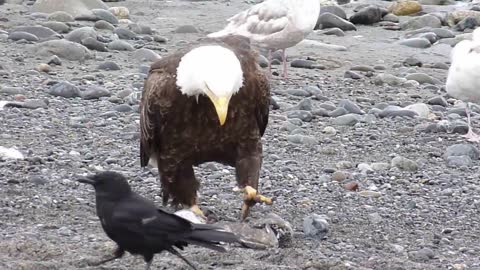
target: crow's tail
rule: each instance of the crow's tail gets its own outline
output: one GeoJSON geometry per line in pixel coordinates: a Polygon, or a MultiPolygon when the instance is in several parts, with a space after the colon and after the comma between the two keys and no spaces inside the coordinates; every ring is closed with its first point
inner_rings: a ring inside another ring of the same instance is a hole
{"type": "Polygon", "coordinates": [[[197,245],[214,250],[222,252],[227,251],[221,245],[221,243],[237,243],[241,241],[238,236],[219,227],[214,226],[206,224],[192,224],[193,230],[190,235],[184,240],[190,244],[197,245]]]}

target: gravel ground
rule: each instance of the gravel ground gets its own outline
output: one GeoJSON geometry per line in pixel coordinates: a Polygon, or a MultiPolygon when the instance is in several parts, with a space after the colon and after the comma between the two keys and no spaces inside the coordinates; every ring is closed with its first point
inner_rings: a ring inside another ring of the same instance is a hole
{"type": "MultiPolygon", "coordinates": [[[[271,111],[269,124],[264,139],[264,162],[260,183],[262,193],[277,198],[273,206],[256,205],[247,221],[254,224],[273,212],[292,224],[295,239],[288,247],[257,250],[232,247],[224,255],[193,247],[182,253],[203,269],[480,269],[480,200],[478,180],[479,154],[477,145],[466,143],[459,133],[465,133],[465,117],[443,90],[447,70],[433,66],[448,66],[450,47],[441,46],[419,49],[396,44],[406,31],[390,31],[378,26],[357,26],[357,31],[349,31],[342,37],[312,33],[308,39],[343,46],[348,50],[340,51],[313,46],[298,46],[288,50],[289,60],[310,58],[324,69],[289,68],[290,77],[287,81],[273,75],[272,93],[280,108],[271,111]],[[425,74],[436,80],[431,84],[382,84],[382,74],[391,74],[402,78],[416,73],[425,74]],[[310,236],[304,233],[304,219],[314,214],[322,215],[328,224],[328,233],[310,236]],[[422,103],[412,110],[420,115],[428,107],[426,117],[413,117],[408,113],[381,117],[387,105],[407,106],[422,103]],[[402,65],[409,56],[423,63],[422,67],[402,65]],[[346,72],[357,74],[359,79],[344,78],[346,72]]],[[[74,176],[101,168],[120,171],[128,176],[135,190],[161,205],[156,169],[141,169],[139,163],[139,128],[138,99],[144,79],[142,68],[149,63],[139,63],[131,51],[96,52],[96,58],[80,62],[61,59],[61,66],[51,65],[49,73],[36,71],[51,57],[38,57],[31,52],[32,42],[0,41],[0,100],[25,100],[31,103],[19,108],[6,108],[0,111],[0,146],[15,147],[26,156],[24,160],[0,159],[0,269],[144,269],[143,259],[129,255],[97,268],[89,267],[87,262],[112,252],[114,245],[103,232],[95,214],[93,189],[73,181],[74,176]],[[67,98],[50,94],[52,86],[59,81],[67,81],[83,90],[89,89],[101,97],[90,99],[79,97],[67,98]],[[112,71],[96,70],[97,66],[106,60],[116,63],[121,69],[112,71]]],[[[151,1],[153,8],[148,8],[143,0],[107,4],[128,7],[132,21],[148,25],[169,41],[164,43],[129,40],[136,48],[146,45],[161,56],[224,25],[224,19],[250,6],[243,1],[151,1]],[[174,33],[180,25],[195,25],[200,33],[174,33]]],[[[233,169],[212,163],[195,168],[201,183],[201,208],[213,211],[220,221],[238,222],[242,196],[233,191],[235,182],[233,169]]],[[[3,5],[1,14],[0,29],[8,30],[16,26],[36,24],[25,5],[3,5]]],[[[180,260],[167,254],[156,255],[152,269],[189,269],[180,260]]],[[[350,14],[357,2],[342,7],[350,14]]],[[[79,25],[93,25],[82,20],[79,25]]]]}

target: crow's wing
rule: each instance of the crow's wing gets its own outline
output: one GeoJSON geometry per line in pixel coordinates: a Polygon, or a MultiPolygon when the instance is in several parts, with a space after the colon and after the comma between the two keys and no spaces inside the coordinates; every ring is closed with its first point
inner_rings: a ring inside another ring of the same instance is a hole
{"type": "Polygon", "coordinates": [[[192,231],[192,227],[189,221],[177,216],[158,209],[149,201],[139,196],[133,196],[128,199],[123,201],[117,205],[114,209],[108,224],[113,229],[120,232],[124,232],[150,238],[160,237],[167,240],[176,241],[180,240],[182,236],[192,231]]]}

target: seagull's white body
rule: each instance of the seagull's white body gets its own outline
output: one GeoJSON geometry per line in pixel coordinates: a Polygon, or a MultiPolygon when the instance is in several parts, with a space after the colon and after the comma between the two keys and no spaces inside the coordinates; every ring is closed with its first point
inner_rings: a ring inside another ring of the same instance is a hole
{"type": "Polygon", "coordinates": [[[473,40],[464,40],[458,43],[452,51],[451,56],[451,66],[449,70],[446,85],[447,93],[454,98],[469,102],[480,103],[480,27],[473,32],[473,40]]]}
{"type": "Polygon", "coordinates": [[[471,130],[470,119],[470,114],[468,108],[468,102],[480,103],[480,27],[474,31],[472,40],[463,40],[456,45],[452,51],[451,56],[451,65],[448,74],[446,85],[446,90],[449,95],[457,99],[467,102],[467,108],[466,108],[468,120],[469,130],[466,137],[473,141],[480,141],[480,137],[471,130]]]}
{"type": "Polygon", "coordinates": [[[294,46],[303,40],[308,34],[312,32],[317,22],[320,10],[320,0],[267,0],[257,4],[246,10],[239,13],[228,19],[229,24],[223,30],[213,33],[207,36],[214,38],[232,34],[246,36],[255,44],[261,47],[269,49],[269,55],[272,50],[278,49],[282,49],[284,53],[284,68],[286,68],[285,55],[285,49],[294,46]]]}

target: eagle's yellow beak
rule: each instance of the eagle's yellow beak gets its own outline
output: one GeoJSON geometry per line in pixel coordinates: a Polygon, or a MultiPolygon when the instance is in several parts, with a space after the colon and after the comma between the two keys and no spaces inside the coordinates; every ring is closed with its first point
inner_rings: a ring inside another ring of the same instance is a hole
{"type": "Polygon", "coordinates": [[[210,99],[214,106],[218,116],[220,123],[221,127],[225,124],[227,116],[229,103],[231,97],[230,96],[226,97],[219,97],[212,92],[209,87],[207,83],[205,81],[205,88],[204,90],[208,97],[210,99]]]}
{"type": "Polygon", "coordinates": [[[211,100],[214,106],[218,116],[220,123],[221,126],[223,126],[226,120],[228,111],[229,99],[229,98],[222,97],[220,98],[214,97],[210,97],[211,100]]]}

